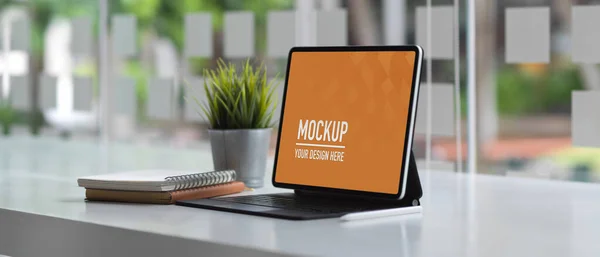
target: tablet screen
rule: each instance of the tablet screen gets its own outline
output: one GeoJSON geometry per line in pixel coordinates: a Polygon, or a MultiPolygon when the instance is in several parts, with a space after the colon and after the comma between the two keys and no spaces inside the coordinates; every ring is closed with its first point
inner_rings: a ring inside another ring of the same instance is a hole
{"type": "Polygon", "coordinates": [[[415,65],[416,51],[354,51],[310,52],[300,51],[291,53],[286,93],[281,126],[274,181],[279,183],[371,192],[389,194],[397,194],[399,190],[405,145],[408,136],[407,129],[411,107],[411,94],[415,65]]]}

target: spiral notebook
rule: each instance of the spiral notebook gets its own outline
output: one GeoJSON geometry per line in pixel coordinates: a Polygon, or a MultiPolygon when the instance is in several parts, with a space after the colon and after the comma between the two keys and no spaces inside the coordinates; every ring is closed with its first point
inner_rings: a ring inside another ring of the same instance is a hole
{"type": "Polygon", "coordinates": [[[211,171],[197,173],[196,172],[172,170],[142,170],[138,171],[132,171],[117,173],[89,176],[78,178],[78,186],[90,189],[120,190],[129,191],[145,191],[164,192],[209,186],[231,182],[236,180],[236,174],[234,170],[211,171]]]}

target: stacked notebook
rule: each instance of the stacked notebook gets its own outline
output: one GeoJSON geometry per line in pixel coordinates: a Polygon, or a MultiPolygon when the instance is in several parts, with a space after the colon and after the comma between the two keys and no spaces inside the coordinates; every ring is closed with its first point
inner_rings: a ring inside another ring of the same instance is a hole
{"type": "Polygon", "coordinates": [[[143,170],[127,172],[83,177],[78,179],[79,187],[86,187],[86,200],[93,201],[131,202],[136,203],[170,204],[175,203],[175,201],[207,198],[238,193],[244,190],[245,186],[243,182],[236,181],[236,174],[234,170],[213,171],[198,173],[192,173],[183,171],[161,170],[143,170]]]}

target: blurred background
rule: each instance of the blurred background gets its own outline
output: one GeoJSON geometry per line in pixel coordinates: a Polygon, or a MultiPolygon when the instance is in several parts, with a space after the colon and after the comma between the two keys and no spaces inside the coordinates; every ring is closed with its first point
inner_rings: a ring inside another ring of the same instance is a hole
{"type": "Polygon", "coordinates": [[[600,0],[496,0],[476,1],[475,20],[467,20],[465,1],[441,0],[165,0],[0,0],[0,149],[3,140],[26,138],[41,140],[49,138],[67,141],[114,142],[147,146],[163,146],[181,149],[207,148],[206,123],[185,98],[187,94],[195,94],[202,99],[202,69],[214,67],[218,58],[239,63],[248,58],[267,64],[270,77],[285,73],[287,51],[294,45],[379,45],[420,44],[428,54],[422,78],[415,150],[418,159],[434,168],[455,172],[465,172],[467,131],[466,115],[469,108],[476,109],[477,173],[590,182],[600,181],[600,146],[600,69],[600,36],[593,25],[600,24],[600,0]],[[470,70],[466,63],[468,25],[475,25],[476,68],[470,70]],[[467,77],[470,71],[475,73],[476,105],[467,105],[467,77]],[[429,118],[431,129],[426,129],[429,118]]]}

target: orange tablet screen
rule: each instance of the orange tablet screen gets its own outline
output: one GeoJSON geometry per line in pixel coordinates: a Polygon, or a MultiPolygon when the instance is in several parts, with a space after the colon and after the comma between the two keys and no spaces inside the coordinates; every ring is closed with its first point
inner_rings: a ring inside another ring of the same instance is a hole
{"type": "Polygon", "coordinates": [[[398,193],[410,106],[411,91],[416,53],[411,51],[311,52],[292,52],[288,76],[287,87],[276,168],[275,182],[281,183],[392,194],[398,193]]]}

